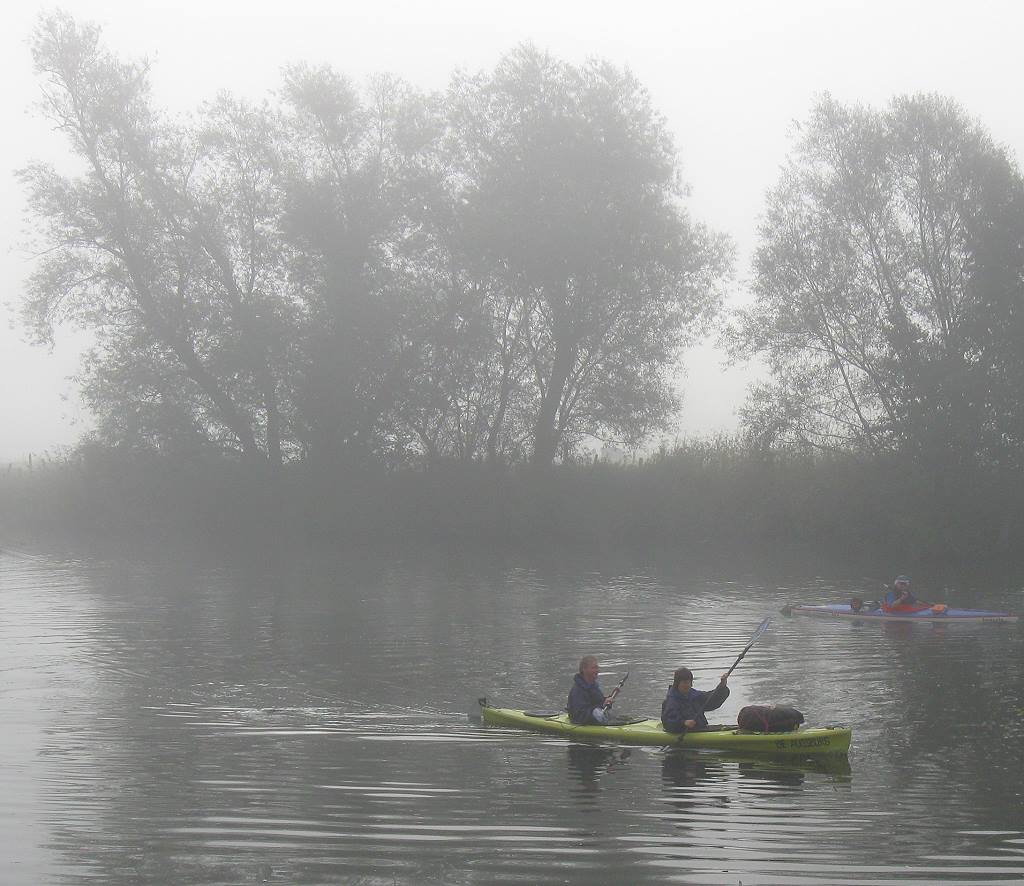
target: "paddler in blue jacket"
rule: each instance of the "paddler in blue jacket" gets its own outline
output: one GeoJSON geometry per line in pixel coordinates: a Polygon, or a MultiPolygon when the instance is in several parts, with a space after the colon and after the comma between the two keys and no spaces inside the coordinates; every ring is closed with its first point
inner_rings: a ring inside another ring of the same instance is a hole
{"type": "Polygon", "coordinates": [[[673,682],[663,703],[661,719],[664,730],[675,735],[685,730],[708,726],[705,711],[718,709],[729,696],[730,691],[727,685],[728,673],[723,673],[718,686],[710,692],[706,692],[694,689],[692,672],[684,667],[674,671],[673,682]]]}
{"type": "Polygon", "coordinates": [[[604,707],[611,704],[611,698],[605,696],[597,680],[599,669],[598,659],[592,655],[584,655],[580,661],[578,673],[574,675],[573,684],[568,697],[567,708],[571,722],[577,725],[596,725],[606,723],[610,712],[604,707]]]}

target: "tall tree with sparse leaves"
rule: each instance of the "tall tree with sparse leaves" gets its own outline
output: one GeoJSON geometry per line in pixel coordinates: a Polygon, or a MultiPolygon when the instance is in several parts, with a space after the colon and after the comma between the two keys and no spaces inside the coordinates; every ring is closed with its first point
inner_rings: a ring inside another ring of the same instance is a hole
{"type": "Polygon", "coordinates": [[[462,174],[457,184],[459,247],[492,283],[494,341],[514,350],[495,362],[495,367],[523,366],[528,373],[505,373],[530,394],[524,401],[533,463],[544,467],[561,453],[571,453],[585,435],[635,444],[670,420],[679,405],[669,376],[680,351],[716,312],[732,253],[728,242],[689,220],[680,203],[684,195],[674,145],[663,119],[651,107],[649,96],[632,75],[601,61],[572,66],[525,45],[502,59],[492,74],[456,77],[447,98],[454,155],[462,174]]]}
{"type": "Polygon", "coordinates": [[[280,465],[287,411],[282,383],[288,354],[283,332],[289,309],[282,276],[283,248],[275,232],[275,161],[270,119],[265,112],[222,101],[209,111],[206,128],[188,128],[168,122],[151,107],[146,65],[120,62],[101,47],[98,28],[79,25],[63,13],[42,18],[32,46],[36,69],[44,83],[44,111],[68,140],[81,168],[77,175],[64,175],[50,165],[34,165],[21,172],[42,243],[25,302],[25,317],[41,339],[51,334],[55,323],[69,321],[94,331],[98,341],[86,363],[85,396],[98,417],[101,436],[121,444],[232,451],[259,462],[280,465]]]}
{"type": "Polygon", "coordinates": [[[283,92],[288,129],[287,206],[281,222],[297,253],[291,274],[304,308],[297,331],[305,358],[297,380],[297,405],[307,452],[316,460],[331,461],[378,457],[402,460],[409,442],[399,411],[420,363],[422,320],[431,314],[432,257],[423,232],[425,215],[435,203],[436,147],[439,125],[430,99],[394,77],[376,77],[364,91],[330,68],[299,65],[287,70],[283,92]]]}
{"type": "Polygon", "coordinates": [[[755,262],[754,305],[740,313],[728,336],[734,356],[764,358],[772,378],[755,388],[742,414],[746,429],[769,444],[798,444],[818,448],[907,453],[924,465],[936,467],[1020,461],[1024,439],[1021,422],[1024,241],[1024,188],[1017,166],[1000,146],[954,102],[931,95],[896,98],[884,112],[822,98],[798,133],[798,142],[777,186],[769,194],[755,262]]]}

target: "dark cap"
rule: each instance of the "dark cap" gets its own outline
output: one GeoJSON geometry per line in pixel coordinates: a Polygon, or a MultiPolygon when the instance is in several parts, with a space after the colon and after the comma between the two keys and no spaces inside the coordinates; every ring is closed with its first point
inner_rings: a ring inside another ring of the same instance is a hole
{"type": "Polygon", "coordinates": [[[688,680],[692,682],[693,676],[692,672],[688,668],[682,667],[675,670],[673,678],[673,686],[676,686],[682,680],[688,680]]]}

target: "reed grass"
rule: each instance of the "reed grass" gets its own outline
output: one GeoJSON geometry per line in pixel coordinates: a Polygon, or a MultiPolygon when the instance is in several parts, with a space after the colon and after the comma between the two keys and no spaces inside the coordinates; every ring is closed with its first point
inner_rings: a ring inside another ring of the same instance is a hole
{"type": "Polygon", "coordinates": [[[296,462],[273,474],[264,467],[206,455],[176,456],[87,448],[33,465],[0,471],[0,523],[26,533],[56,531],[90,537],[191,539],[213,544],[286,536],[327,544],[379,541],[648,546],[697,550],[792,549],[906,564],[935,560],[996,558],[1024,563],[1024,484],[1020,477],[977,473],[971,476],[934,475],[894,457],[870,459],[849,454],[763,453],[734,438],[685,441],[636,462],[615,465],[601,460],[559,465],[541,473],[524,466],[497,471],[478,463],[444,463],[392,471],[367,465],[322,467],[296,462]]]}

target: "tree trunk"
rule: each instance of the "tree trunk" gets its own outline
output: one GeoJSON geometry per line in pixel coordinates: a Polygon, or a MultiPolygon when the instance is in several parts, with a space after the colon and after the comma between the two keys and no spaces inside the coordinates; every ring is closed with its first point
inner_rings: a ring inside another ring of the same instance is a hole
{"type": "Polygon", "coordinates": [[[548,302],[551,308],[553,325],[552,334],[555,351],[548,383],[542,394],[541,404],[534,432],[534,444],[533,463],[536,468],[545,468],[551,465],[560,445],[561,433],[556,422],[576,355],[576,348],[568,315],[568,281],[563,279],[551,287],[548,302]]]}
{"type": "Polygon", "coordinates": [[[266,416],[267,454],[270,465],[274,469],[279,468],[283,462],[281,439],[280,413],[278,408],[275,388],[273,382],[268,373],[264,380],[264,407],[266,416]]]}
{"type": "Polygon", "coordinates": [[[515,335],[509,340],[508,329],[511,306],[509,306],[504,319],[501,359],[502,371],[496,415],[489,428],[486,453],[486,463],[495,468],[499,467],[498,443],[505,420],[512,388],[512,378],[517,348],[526,315],[525,308],[521,312],[515,335]]]}
{"type": "Polygon", "coordinates": [[[561,440],[561,432],[556,426],[556,420],[564,394],[567,382],[575,357],[575,348],[559,337],[549,382],[543,396],[534,434],[534,444],[533,463],[535,467],[542,468],[550,466],[558,450],[561,440]]]}

